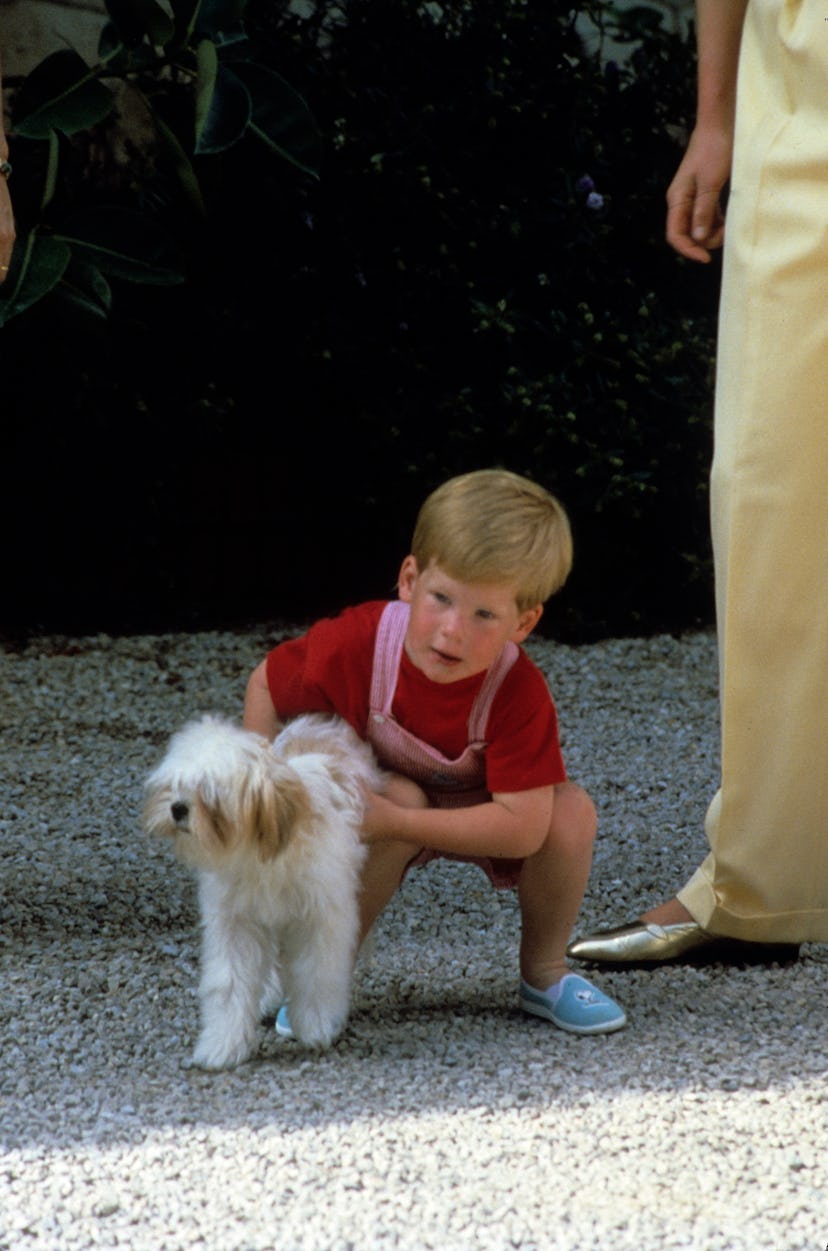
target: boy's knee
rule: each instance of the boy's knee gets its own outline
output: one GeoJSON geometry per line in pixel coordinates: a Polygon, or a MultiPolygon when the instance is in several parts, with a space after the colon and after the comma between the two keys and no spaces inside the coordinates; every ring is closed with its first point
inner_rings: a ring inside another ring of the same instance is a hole
{"type": "Polygon", "coordinates": [[[552,827],[586,839],[594,840],[598,823],[597,810],[587,791],[577,784],[568,781],[555,786],[555,798],[552,821],[552,827]]]}

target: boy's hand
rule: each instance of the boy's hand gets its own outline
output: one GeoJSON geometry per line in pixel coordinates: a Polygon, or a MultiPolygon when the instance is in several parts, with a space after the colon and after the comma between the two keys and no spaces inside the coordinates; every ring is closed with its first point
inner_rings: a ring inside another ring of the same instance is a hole
{"type": "Polygon", "coordinates": [[[394,832],[394,821],[400,811],[399,805],[394,804],[383,795],[367,791],[366,804],[361,833],[362,842],[369,844],[393,837],[399,838],[399,834],[394,832]]]}
{"type": "Polygon", "coordinates": [[[362,842],[371,843],[391,839],[416,842],[415,824],[408,815],[413,810],[422,810],[428,807],[428,801],[423,791],[413,782],[400,776],[392,776],[383,794],[365,789],[366,805],[362,829],[362,842]]]}
{"type": "Polygon", "coordinates": [[[363,825],[363,842],[370,843],[393,840],[450,854],[523,858],[539,850],[549,831],[553,809],[555,788],[550,786],[513,794],[495,795],[491,800],[460,808],[432,808],[419,788],[404,779],[394,778],[386,795],[370,794],[363,825]],[[394,783],[405,785],[407,793],[395,788],[394,783]]]}

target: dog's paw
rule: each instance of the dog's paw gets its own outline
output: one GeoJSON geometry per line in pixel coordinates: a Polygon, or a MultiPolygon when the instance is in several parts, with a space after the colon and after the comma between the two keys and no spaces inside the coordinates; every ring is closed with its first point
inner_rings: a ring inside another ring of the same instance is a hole
{"type": "Polygon", "coordinates": [[[200,1037],[192,1054],[191,1066],[210,1071],[217,1071],[237,1067],[249,1059],[253,1052],[253,1047],[246,1039],[236,1040],[216,1037],[205,1030],[200,1037]]]}
{"type": "Polygon", "coordinates": [[[295,1037],[305,1045],[322,1049],[328,1048],[341,1032],[345,1024],[347,1013],[337,1012],[332,1014],[326,1012],[315,1005],[302,1006],[293,1003],[289,1009],[291,1025],[295,1037]]]}

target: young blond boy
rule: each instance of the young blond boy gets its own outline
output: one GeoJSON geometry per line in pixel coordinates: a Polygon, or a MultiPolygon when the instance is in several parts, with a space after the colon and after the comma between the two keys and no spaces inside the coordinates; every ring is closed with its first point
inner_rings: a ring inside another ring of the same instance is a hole
{"type": "MultiPolygon", "coordinates": [[[[374,748],[382,764],[395,775],[385,795],[371,795],[362,833],[369,850],[362,881],[361,916],[363,939],[413,863],[444,856],[478,863],[496,886],[517,886],[522,921],[519,1002],[522,1009],[575,1033],[610,1032],[626,1024],[624,1010],[583,978],[567,971],[566,949],[588,880],[596,825],[595,809],[586,791],[566,779],[558,738],[556,712],[544,677],[519,646],[539,621],[545,601],[564,584],[572,562],[570,524],[560,504],[539,485],[505,470],[481,470],[449,480],[427,499],[418,516],[410,552],[401,564],[397,601],[364,604],[317,624],[305,635],[277,646],[253,672],[247,686],[244,725],[272,739],[281,721],[304,712],[333,712],[345,718],[374,748]]],[[[276,1027],[288,1034],[290,1025],[283,1007],[276,1027]]]]}

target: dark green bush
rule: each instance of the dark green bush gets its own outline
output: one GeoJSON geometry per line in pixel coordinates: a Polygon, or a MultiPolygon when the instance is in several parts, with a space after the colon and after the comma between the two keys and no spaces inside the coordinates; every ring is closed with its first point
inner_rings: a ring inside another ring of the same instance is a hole
{"type": "MultiPolygon", "coordinates": [[[[583,46],[570,13],[544,0],[445,0],[439,7],[408,0],[346,0],[345,20],[292,18],[270,0],[253,0],[246,14],[259,57],[300,89],[324,132],[320,183],[286,175],[245,142],[215,161],[208,172],[208,229],[189,235],[189,283],[183,288],[118,292],[112,322],[95,330],[40,309],[7,325],[0,350],[10,354],[19,451],[5,460],[19,517],[35,506],[20,464],[38,466],[37,512],[52,524],[52,544],[33,561],[24,537],[15,571],[20,619],[49,624],[210,624],[254,617],[311,616],[355,598],[389,593],[422,496],[447,475],[496,462],[537,478],[559,494],[572,514],[577,544],[576,572],[547,619],[547,630],[567,638],[689,627],[711,619],[706,502],[716,273],[680,264],[663,243],[663,193],[681,154],[694,96],[692,43],[638,13],[624,60],[610,61],[583,46]]],[[[618,26],[609,5],[593,5],[602,21],[618,26]]]]}
{"type": "Polygon", "coordinates": [[[106,20],[98,38],[96,56],[88,62],[70,47],[49,53],[17,87],[12,116],[15,138],[29,147],[22,198],[16,206],[18,237],[7,279],[0,289],[0,327],[48,296],[90,316],[107,317],[112,307],[110,279],[170,287],[183,280],[176,248],[156,213],[144,211],[142,183],[149,180],[155,195],[174,193],[198,219],[205,210],[195,159],[224,153],[245,138],[264,145],[271,155],[298,168],[312,178],[317,177],[321,136],[304,100],[279,75],[253,59],[243,19],[245,0],[169,0],[168,11],[153,0],[104,0],[106,20]],[[95,132],[121,115],[121,137],[129,143],[130,161],[122,161],[121,182],[132,188],[131,202],[112,202],[114,186],[105,187],[95,166],[95,132]],[[84,178],[73,163],[82,153],[94,178],[84,178]]]}

